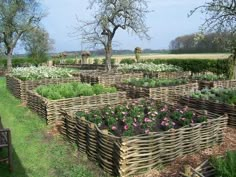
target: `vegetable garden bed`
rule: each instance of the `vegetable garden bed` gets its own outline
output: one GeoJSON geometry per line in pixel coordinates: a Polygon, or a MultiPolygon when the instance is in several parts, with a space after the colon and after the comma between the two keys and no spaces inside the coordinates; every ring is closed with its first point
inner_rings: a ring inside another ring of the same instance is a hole
{"type": "Polygon", "coordinates": [[[208,100],[199,99],[191,97],[184,95],[186,96],[180,96],[180,100],[179,101],[181,104],[188,105],[188,106],[193,108],[207,110],[218,114],[222,114],[227,113],[229,117],[228,124],[230,126],[235,128],[236,126],[236,108],[235,106],[224,103],[218,103],[214,101],[208,100]]]}
{"type": "Polygon", "coordinates": [[[166,102],[173,101],[175,101],[178,95],[184,95],[194,91],[198,89],[198,84],[196,83],[189,83],[173,86],[163,86],[151,88],[149,87],[140,86],[136,86],[124,83],[119,83],[121,84],[116,84],[116,87],[120,90],[125,91],[127,92],[127,96],[131,98],[140,98],[144,97],[153,99],[166,102]]]}
{"type": "Polygon", "coordinates": [[[27,80],[23,81],[13,76],[9,75],[7,75],[6,78],[6,82],[8,90],[17,98],[21,99],[23,102],[27,101],[27,92],[28,90],[32,90],[38,86],[41,85],[45,85],[62,83],[75,82],[80,82],[80,77],[75,77],[61,78],[49,79],[31,80],[27,80]]]}
{"type": "MultiPolygon", "coordinates": [[[[228,118],[227,116],[220,116],[209,112],[207,115],[207,121],[176,129],[171,129],[167,131],[155,132],[150,132],[147,134],[142,134],[128,137],[124,136],[120,137],[112,134],[109,131],[100,129],[97,124],[91,122],[82,117],[76,117],[75,112],[64,112],[63,116],[64,118],[64,127],[68,137],[73,140],[78,144],[79,150],[86,153],[90,159],[96,160],[99,165],[107,172],[113,175],[128,176],[141,173],[148,169],[153,168],[161,164],[170,162],[183,155],[196,152],[222,142],[223,135],[223,131],[226,126],[228,118]]],[[[198,114],[204,114],[198,111],[198,114]]]]}
{"type": "Polygon", "coordinates": [[[27,93],[27,106],[41,116],[46,119],[48,124],[52,124],[56,122],[55,121],[59,119],[60,111],[61,109],[70,110],[70,108],[74,107],[75,106],[84,106],[88,108],[101,105],[108,104],[116,104],[121,102],[125,100],[126,98],[126,93],[124,92],[120,92],[103,94],[92,96],[82,96],[78,97],[61,99],[55,100],[51,100],[44,97],[32,90],[28,90],[27,93]]]}
{"type": "Polygon", "coordinates": [[[93,84],[101,84],[106,86],[110,86],[121,82],[130,78],[142,78],[143,76],[143,74],[141,73],[129,73],[125,74],[121,73],[99,73],[93,72],[95,73],[81,73],[80,75],[81,79],[81,83],[82,82],[93,84]]]}

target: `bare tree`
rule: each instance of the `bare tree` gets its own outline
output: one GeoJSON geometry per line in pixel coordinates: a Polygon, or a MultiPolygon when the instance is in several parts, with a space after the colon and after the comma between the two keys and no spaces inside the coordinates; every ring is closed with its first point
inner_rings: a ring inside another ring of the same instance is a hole
{"type": "Polygon", "coordinates": [[[112,43],[115,35],[118,29],[126,30],[133,33],[138,35],[141,39],[145,38],[149,39],[150,38],[147,33],[148,29],[145,23],[146,15],[149,12],[148,7],[148,2],[145,0],[90,0],[89,5],[89,9],[94,11],[95,15],[93,16],[93,20],[89,21],[83,21],[78,19],[79,26],[75,29],[80,32],[81,36],[83,42],[93,44],[94,46],[99,45],[103,45],[105,51],[106,65],[107,71],[111,70],[112,43]]]}
{"type": "MultiPolygon", "coordinates": [[[[190,12],[190,16],[191,15],[197,11],[200,10],[206,17],[205,21],[202,25],[203,30],[206,31],[215,31],[221,33],[227,32],[230,33],[231,37],[226,41],[231,50],[232,54],[230,58],[229,58],[231,67],[229,75],[230,75],[230,78],[236,79],[236,0],[212,0],[210,1],[205,3],[205,4],[195,8],[195,9],[190,12]]],[[[222,39],[220,40],[224,40],[226,39],[222,39]]]]}
{"type": "Polygon", "coordinates": [[[35,26],[38,26],[41,20],[45,15],[45,14],[42,9],[38,0],[0,0],[0,34],[1,42],[3,43],[5,51],[5,55],[7,55],[7,66],[8,70],[11,70],[12,64],[12,57],[13,51],[16,46],[18,41],[21,39],[23,34],[28,32],[32,30],[35,26]]]}

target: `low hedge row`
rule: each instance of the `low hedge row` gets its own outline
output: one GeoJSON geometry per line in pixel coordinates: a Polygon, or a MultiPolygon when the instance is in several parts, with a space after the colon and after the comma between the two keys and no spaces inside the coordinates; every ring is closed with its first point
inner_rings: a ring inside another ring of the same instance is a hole
{"type": "MultiPolygon", "coordinates": [[[[148,60],[142,61],[144,63],[148,62],[152,62],[155,64],[170,64],[180,66],[185,71],[191,71],[194,73],[196,73],[208,71],[218,74],[223,74],[228,75],[229,67],[228,60],[226,59],[220,59],[216,60],[210,59],[152,59],[148,60]]],[[[120,62],[130,64],[133,62],[133,59],[125,59],[120,62]]]]}
{"type": "MultiPolygon", "coordinates": [[[[47,59],[43,59],[39,60],[32,58],[16,58],[12,60],[12,66],[15,67],[20,67],[29,66],[31,65],[36,66],[47,61],[47,59]]],[[[7,60],[5,59],[1,59],[0,57],[0,67],[6,68],[7,66],[7,60]]]]}

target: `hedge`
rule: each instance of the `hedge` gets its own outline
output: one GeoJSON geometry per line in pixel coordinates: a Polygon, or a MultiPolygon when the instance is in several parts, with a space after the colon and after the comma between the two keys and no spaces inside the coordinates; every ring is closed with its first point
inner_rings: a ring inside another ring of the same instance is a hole
{"type": "Polygon", "coordinates": [[[228,63],[228,59],[220,59],[216,60],[210,59],[155,59],[151,60],[146,60],[142,62],[152,62],[156,64],[163,64],[161,63],[176,65],[182,67],[184,71],[191,71],[194,73],[196,73],[208,71],[218,74],[224,74],[228,75],[229,67],[228,63]]]}
{"type": "MultiPolygon", "coordinates": [[[[32,65],[36,66],[47,61],[47,59],[41,59],[41,60],[30,58],[14,58],[16,59],[12,59],[12,66],[15,67],[19,67],[32,65]]],[[[5,59],[1,59],[0,57],[0,67],[5,67],[6,69],[7,65],[7,60],[5,59]]]]}

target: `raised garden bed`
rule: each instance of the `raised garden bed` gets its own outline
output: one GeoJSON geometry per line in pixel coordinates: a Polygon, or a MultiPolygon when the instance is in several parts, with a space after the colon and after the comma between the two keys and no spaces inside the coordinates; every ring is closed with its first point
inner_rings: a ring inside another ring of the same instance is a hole
{"type": "MultiPolygon", "coordinates": [[[[123,137],[116,136],[109,131],[100,129],[100,126],[87,120],[83,117],[77,117],[75,112],[63,112],[65,132],[74,132],[66,134],[78,144],[79,150],[86,153],[90,159],[96,160],[99,165],[107,172],[113,175],[128,176],[141,173],[148,169],[156,167],[156,166],[170,162],[183,155],[196,152],[222,142],[223,135],[223,131],[226,126],[228,117],[226,116],[221,116],[211,113],[207,113],[207,121],[176,129],[169,129],[168,131],[150,132],[146,134],[142,134],[133,136],[121,136],[123,137]]],[[[197,111],[198,114],[205,115],[201,112],[197,111]]],[[[93,119],[97,119],[95,115],[93,119]]],[[[134,117],[130,118],[134,120],[134,117]]]]}
{"type": "Polygon", "coordinates": [[[138,72],[143,73],[143,77],[155,78],[162,79],[168,79],[185,78],[189,78],[191,74],[191,72],[189,71],[183,71],[180,67],[172,65],[162,64],[157,65],[152,63],[136,63],[132,64],[125,64],[121,65],[116,69],[119,71],[126,73],[134,72],[138,72]]]}
{"type": "Polygon", "coordinates": [[[199,91],[195,93],[192,93],[192,95],[188,95],[180,96],[180,98],[179,102],[184,105],[189,105],[190,107],[202,109],[217,113],[218,114],[222,114],[227,113],[229,117],[228,125],[234,127],[236,127],[236,116],[235,97],[235,90],[232,89],[233,93],[229,93],[231,89],[225,89],[217,88],[219,89],[205,90],[199,91]],[[214,92],[214,90],[216,90],[216,96],[214,92]],[[204,95],[202,96],[198,95],[200,94],[204,95]],[[226,100],[229,99],[228,101],[226,100]]]}
{"type": "Polygon", "coordinates": [[[20,99],[24,102],[26,101],[27,93],[26,95],[27,90],[32,90],[38,86],[41,85],[45,85],[61,83],[75,82],[79,82],[80,81],[80,77],[72,77],[72,75],[73,71],[65,69],[46,67],[30,67],[26,68],[15,68],[13,69],[11,74],[6,76],[6,84],[9,91],[16,97],[20,99]]]}
{"type": "Polygon", "coordinates": [[[33,80],[29,80],[23,81],[13,76],[9,75],[7,75],[6,78],[6,82],[8,90],[17,98],[21,99],[24,102],[28,101],[27,100],[27,92],[28,90],[32,90],[41,85],[57,84],[61,83],[76,82],[80,82],[80,77],[71,77],[65,78],[47,79],[33,80]]]}
{"type": "Polygon", "coordinates": [[[141,73],[125,73],[127,74],[121,73],[103,73],[96,72],[92,73],[81,73],[80,75],[81,79],[81,83],[82,82],[93,84],[101,84],[106,86],[110,86],[121,82],[130,78],[142,78],[143,76],[143,74],[141,73]]]}
{"type": "MultiPolygon", "coordinates": [[[[180,95],[184,95],[194,91],[198,89],[198,84],[196,83],[189,83],[181,84],[174,86],[175,85],[169,86],[156,86],[150,87],[148,84],[146,87],[144,82],[144,86],[137,86],[126,83],[119,83],[121,84],[116,84],[116,87],[121,90],[127,92],[127,96],[131,98],[140,98],[144,97],[153,99],[166,102],[173,101],[180,95]]],[[[161,80],[157,81],[158,82],[161,80]]]]}
{"type": "Polygon", "coordinates": [[[40,95],[33,90],[29,90],[28,92],[27,90],[27,106],[44,118],[45,118],[48,124],[54,124],[55,122],[56,121],[60,119],[60,111],[61,109],[68,110],[73,107],[76,106],[84,106],[88,108],[100,105],[109,104],[116,104],[126,100],[126,93],[124,92],[109,93],[96,95],[94,96],[82,96],[78,97],[68,98],[53,100],[48,99],[40,95]]]}
{"type": "Polygon", "coordinates": [[[192,80],[197,80],[197,81],[199,85],[199,90],[201,90],[205,88],[209,88],[208,89],[220,87],[227,88],[231,88],[236,87],[236,81],[234,80],[227,80],[227,79],[224,75],[208,74],[200,74],[192,76],[192,80]]]}

